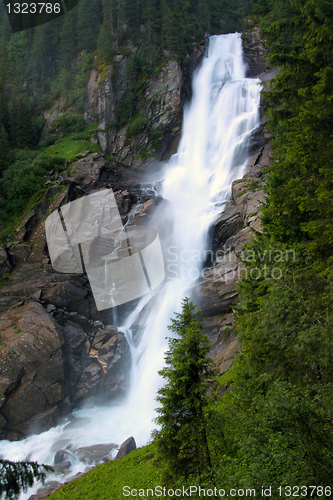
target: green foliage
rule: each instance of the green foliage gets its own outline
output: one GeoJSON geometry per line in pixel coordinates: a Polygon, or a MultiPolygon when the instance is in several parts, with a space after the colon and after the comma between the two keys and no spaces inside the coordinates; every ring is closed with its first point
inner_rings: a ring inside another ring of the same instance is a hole
{"type": "Polygon", "coordinates": [[[207,439],[204,408],[207,404],[207,379],[213,376],[212,360],[208,356],[210,345],[207,338],[203,333],[202,319],[200,313],[186,297],[182,304],[182,313],[176,315],[169,328],[176,337],[169,339],[169,349],[166,354],[166,367],[159,372],[166,380],[166,384],[159,390],[157,400],[162,405],[157,410],[159,416],[155,419],[161,428],[155,433],[155,440],[158,452],[157,456],[164,464],[167,474],[174,478],[180,475],[187,478],[193,475],[198,477],[207,475],[211,466],[211,462],[207,439]]]}
{"type": "Polygon", "coordinates": [[[313,249],[324,255],[330,255],[333,241],[332,168],[333,143],[332,138],[332,104],[333,100],[332,69],[333,40],[331,35],[333,27],[333,8],[331,3],[324,1],[310,1],[304,2],[284,0],[285,10],[269,14],[277,16],[277,20],[264,29],[270,51],[271,62],[280,66],[281,70],[275,81],[273,90],[268,97],[271,107],[270,126],[275,135],[275,164],[271,170],[268,183],[269,199],[264,214],[265,227],[272,238],[278,241],[310,241],[313,249]]]}
{"type": "Polygon", "coordinates": [[[45,471],[52,470],[52,468],[47,466],[37,464],[36,462],[13,462],[0,459],[0,495],[5,494],[7,498],[11,499],[13,498],[17,498],[20,493],[33,485],[35,479],[40,480],[44,480],[45,476],[45,471]]]}
{"type": "MultiPolygon", "coordinates": [[[[274,279],[271,272],[266,273],[268,277],[256,280],[249,278],[243,280],[240,287],[241,299],[237,314],[242,351],[233,368],[222,384],[232,386],[232,391],[226,394],[222,400],[215,403],[214,411],[218,412],[223,420],[225,444],[223,452],[219,454],[222,465],[217,467],[216,473],[220,481],[227,485],[239,484],[242,488],[250,485],[258,490],[262,484],[272,485],[275,491],[280,484],[295,486],[302,484],[332,484],[333,442],[332,409],[333,344],[332,331],[333,322],[332,263],[317,263],[308,253],[298,247],[295,259],[285,259],[278,263],[268,258],[262,263],[262,256],[269,242],[260,241],[261,255],[257,259],[247,264],[248,277],[251,269],[278,268],[282,271],[282,279],[274,279]]],[[[212,425],[213,440],[219,430],[212,425]]],[[[256,254],[258,247],[256,242],[252,248],[256,254]]]]}
{"type": "Polygon", "coordinates": [[[1,175],[3,171],[7,168],[10,163],[10,148],[9,144],[8,135],[4,125],[1,125],[0,128],[0,175],[1,175]]]}
{"type": "Polygon", "coordinates": [[[70,134],[75,133],[82,132],[86,128],[86,124],[83,116],[78,114],[71,114],[68,113],[57,116],[53,123],[53,128],[60,131],[61,136],[66,136],[70,134]]]}
{"type": "Polygon", "coordinates": [[[148,133],[149,143],[150,143],[152,147],[156,149],[160,147],[162,142],[163,136],[161,130],[157,127],[151,127],[148,133]]]}
{"type": "Polygon", "coordinates": [[[75,53],[76,46],[75,42],[76,26],[76,12],[72,10],[71,12],[66,15],[64,20],[60,34],[60,52],[59,69],[64,71],[70,70],[72,66],[75,53]]]}
{"type": "Polygon", "coordinates": [[[77,11],[77,34],[79,46],[89,51],[90,51],[96,48],[99,27],[101,20],[102,4],[102,0],[80,0],[77,11]]]}
{"type": "Polygon", "coordinates": [[[64,158],[58,157],[54,157],[43,155],[39,155],[31,153],[28,158],[24,157],[18,152],[15,160],[4,173],[0,183],[0,210],[1,218],[5,219],[19,213],[23,210],[32,196],[35,197],[43,191],[45,180],[44,176],[51,170],[63,169],[64,158]]]}
{"type": "Polygon", "coordinates": [[[32,123],[32,113],[28,103],[23,97],[11,100],[9,110],[9,126],[10,132],[9,137],[12,148],[33,148],[37,143],[32,123]]]}
{"type": "Polygon", "coordinates": [[[270,52],[271,63],[281,67],[271,92],[267,96],[269,104],[269,126],[274,134],[274,162],[267,176],[268,199],[262,217],[264,235],[258,237],[243,254],[255,256],[245,260],[246,271],[240,286],[240,303],[237,311],[238,327],[242,350],[231,371],[220,378],[219,382],[226,391],[223,398],[210,408],[216,417],[211,423],[209,439],[218,444],[221,440],[219,427],[223,421],[223,452],[215,445],[219,462],[215,469],[217,481],[226,486],[254,487],[259,490],[262,484],[272,485],[276,493],[278,485],[322,484],[331,485],[333,480],[333,437],[332,414],[333,346],[332,329],[333,325],[332,198],[332,81],[331,77],[332,55],[332,4],[325,1],[289,1],[277,2],[268,0],[255,3],[255,12],[262,16],[261,26],[270,52]],[[278,260],[271,258],[276,250],[283,257],[278,260]],[[289,251],[295,258],[286,258],[289,251]]]}
{"type": "Polygon", "coordinates": [[[62,161],[71,161],[75,160],[76,156],[88,150],[92,152],[100,151],[100,147],[96,144],[92,144],[89,140],[93,131],[96,130],[94,126],[86,127],[85,131],[80,133],[72,134],[66,137],[57,140],[52,144],[45,150],[45,154],[52,157],[58,158],[62,161]]]}
{"type": "Polygon", "coordinates": [[[128,129],[127,134],[127,138],[129,139],[136,135],[137,135],[141,132],[143,132],[148,122],[147,118],[143,116],[136,116],[131,122],[128,129]]]}

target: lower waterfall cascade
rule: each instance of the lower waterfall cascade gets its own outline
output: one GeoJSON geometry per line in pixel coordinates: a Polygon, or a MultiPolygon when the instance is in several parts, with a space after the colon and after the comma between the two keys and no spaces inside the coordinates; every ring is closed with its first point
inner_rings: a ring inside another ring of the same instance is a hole
{"type": "MultiPolygon", "coordinates": [[[[113,442],[119,444],[132,435],[139,447],[148,442],[155,425],[156,394],[163,381],[157,372],[164,366],[164,354],[168,346],[166,338],[169,334],[167,327],[175,312],[180,312],[181,302],[190,287],[202,274],[206,254],[209,249],[209,230],[230,197],[232,182],[244,176],[249,158],[250,139],[260,123],[259,111],[261,86],[258,79],[246,78],[246,66],[244,62],[241,35],[235,34],[211,36],[206,54],[193,77],[193,94],[191,102],[184,108],[184,120],[178,153],[173,155],[165,168],[161,195],[169,202],[166,216],[172,219],[173,230],[167,239],[168,247],[163,249],[167,276],[163,284],[155,291],[142,297],[119,328],[125,334],[132,356],[129,391],[123,400],[111,402],[107,405],[81,409],[74,412],[75,419],[68,426],[68,421],[41,434],[36,434],[17,442],[1,441],[0,446],[0,457],[14,461],[36,461],[41,464],[53,464],[55,452],[68,446],[73,451],[72,468],[69,474],[61,477],[61,481],[86,469],[87,465],[80,460],[74,452],[80,447],[113,442]],[[140,331],[131,328],[135,324],[140,326],[140,331]]],[[[21,496],[22,500],[30,497],[41,485],[37,483],[21,496]]],[[[160,216],[155,225],[157,230],[162,230],[164,221],[160,216]]],[[[51,474],[49,479],[59,480],[59,476],[51,474]]]]}

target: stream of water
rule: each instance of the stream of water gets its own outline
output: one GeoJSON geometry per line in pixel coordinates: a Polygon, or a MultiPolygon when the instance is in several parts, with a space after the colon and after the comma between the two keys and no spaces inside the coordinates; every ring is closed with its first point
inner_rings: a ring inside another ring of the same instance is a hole
{"type": "MultiPolygon", "coordinates": [[[[178,153],[171,158],[167,167],[162,186],[163,197],[169,201],[167,219],[172,219],[173,231],[168,240],[169,248],[164,249],[167,278],[154,295],[144,296],[119,329],[125,333],[132,355],[131,384],[127,397],[121,402],[113,402],[106,406],[75,411],[75,421],[69,425],[64,424],[19,442],[0,442],[0,452],[3,458],[17,461],[32,460],[52,465],[56,451],[70,446],[74,453],[72,475],[85,469],[86,465],[75,457],[75,450],[80,447],[101,443],[120,443],[133,435],[139,447],[149,441],[154,424],[157,391],[162,382],[158,374],[164,363],[164,353],[167,348],[168,325],[175,311],[180,311],[181,302],[190,286],[201,274],[205,252],[209,247],[209,229],[230,196],[232,182],[244,175],[248,158],[250,137],[259,125],[259,105],[260,89],[259,80],[245,78],[246,67],[243,61],[242,43],[239,33],[210,37],[208,51],[193,78],[193,98],[184,111],[184,122],[178,153]],[[133,334],[131,328],[134,324],[140,327],[139,333],[133,334]]],[[[156,229],[163,229],[164,219],[160,212],[156,229]]],[[[37,489],[37,484],[20,498],[28,498],[37,489]]]]}

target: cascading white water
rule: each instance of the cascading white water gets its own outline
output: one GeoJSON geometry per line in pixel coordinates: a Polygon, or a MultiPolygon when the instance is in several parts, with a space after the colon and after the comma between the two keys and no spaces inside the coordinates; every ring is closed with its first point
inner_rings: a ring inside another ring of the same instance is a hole
{"type": "MultiPolygon", "coordinates": [[[[169,247],[165,249],[166,265],[168,278],[154,296],[145,296],[119,329],[125,333],[131,349],[132,357],[131,388],[125,400],[108,406],[76,411],[77,423],[66,428],[65,424],[20,442],[0,442],[0,455],[10,460],[33,460],[51,465],[56,451],[69,445],[74,452],[79,447],[102,443],[114,442],[120,443],[133,434],[139,446],[148,442],[153,425],[156,405],[156,393],[161,382],[157,371],[163,367],[168,332],[167,327],[174,312],[180,310],[180,305],[189,287],[200,275],[208,242],[208,230],[230,196],[232,182],[243,176],[248,158],[248,146],[251,135],[259,124],[259,101],[260,89],[259,80],[245,78],[246,67],[243,62],[241,37],[237,34],[210,37],[209,51],[193,79],[193,99],[184,114],[183,131],[178,153],[170,160],[163,186],[163,196],[170,202],[174,217],[174,228],[169,247]],[[141,325],[140,337],[132,338],[131,326],[135,323],[141,325]]],[[[77,459],[73,464],[72,474],[85,469],[85,465],[77,459]]],[[[38,486],[34,486],[27,494],[22,494],[21,498],[28,498],[38,486]]],[[[163,216],[159,222],[163,227],[163,216]]]]}

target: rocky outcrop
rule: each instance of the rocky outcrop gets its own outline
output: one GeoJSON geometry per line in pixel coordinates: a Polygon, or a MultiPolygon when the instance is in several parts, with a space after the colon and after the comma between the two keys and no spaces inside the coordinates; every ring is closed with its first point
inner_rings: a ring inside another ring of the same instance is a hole
{"type": "Polygon", "coordinates": [[[110,325],[104,325],[101,321],[88,319],[95,313],[88,306],[93,302],[86,279],[80,277],[70,278],[66,275],[58,275],[40,265],[26,263],[14,271],[7,284],[1,289],[0,302],[2,309],[0,316],[1,343],[0,366],[0,438],[16,439],[24,436],[31,432],[38,432],[54,425],[65,415],[84,400],[90,397],[101,399],[124,394],[127,387],[127,376],[130,365],[130,357],[128,345],[123,334],[110,325]]]}
{"type": "Polygon", "coordinates": [[[266,57],[268,52],[266,48],[262,42],[260,35],[260,29],[256,27],[245,30],[242,36],[243,41],[244,53],[245,60],[248,66],[248,74],[247,76],[252,78],[257,76],[261,77],[267,68],[267,61],[266,57]]]}
{"type": "Polygon", "coordinates": [[[61,329],[41,305],[33,301],[23,304],[18,304],[10,309],[0,317],[1,341],[0,368],[1,378],[1,389],[0,393],[2,423],[8,432],[14,432],[23,435],[30,429],[43,426],[44,421],[48,425],[54,425],[60,415],[60,410],[57,406],[64,397],[63,390],[65,379],[65,374],[61,351],[64,341],[61,329]]]}
{"type": "Polygon", "coordinates": [[[80,460],[88,464],[92,464],[105,463],[111,460],[111,455],[112,451],[118,447],[118,445],[113,443],[107,444],[98,444],[79,448],[76,452],[76,454],[80,460]]]}
{"type": "Polygon", "coordinates": [[[116,459],[121,458],[127,456],[130,452],[135,450],[137,449],[135,440],[132,436],[122,443],[116,456],[116,459]]]}
{"type": "Polygon", "coordinates": [[[85,111],[85,118],[88,123],[96,123],[98,129],[93,138],[100,144],[102,151],[112,155],[115,164],[133,168],[145,168],[152,162],[151,158],[156,152],[156,146],[151,145],[151,130],[157,130],[158,138],[167,140],[160,150],[160,156],[162,156],[172,141],[172,136],[179,133],[181,121],[181,105],[182,73],[178,62],[171,59],[162,67],[158,73],[149,77],[146,82],[143,82],[140,90],[141,96],[137,107],[136,116],[124,127],[120,130],[113,126],[117,119],[116,112],[127,89],[126,75],[134,57],[134,51],[129,50],[129,54],[125,56],[121,55],[115,56],[114,62],[105,73],[98,73],[94,68],[91,72],[87,88],[87,97],[85,111]]]}

